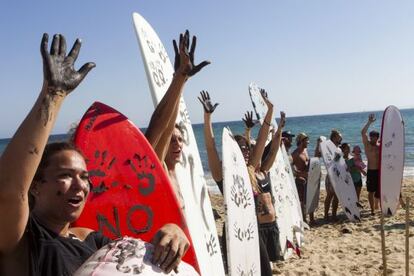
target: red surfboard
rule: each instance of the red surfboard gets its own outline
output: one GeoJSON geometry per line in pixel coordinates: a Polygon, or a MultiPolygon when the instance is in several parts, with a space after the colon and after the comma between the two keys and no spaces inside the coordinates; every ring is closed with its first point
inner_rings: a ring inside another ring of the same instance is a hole
{"type": "MultiPolygon", "coordinates": [[[[80,218],[75,222],[74,226],[85,227],[100,231],[106,236],[113,239],[123,236],[137,237],[149,242],[157,231],[167,223],[174,223],[181,226],[191,243],[191,238],[183,215],[169,179],[151,146],[138,128],[124,115],[112,108],[96,101],[87,111],[83,117],[75,133],[75,143],[85,156],[92,186],[87,202],[80,218]]],[[[199,271],[194,249],[191,245],[183,259],[199,271]]]]}

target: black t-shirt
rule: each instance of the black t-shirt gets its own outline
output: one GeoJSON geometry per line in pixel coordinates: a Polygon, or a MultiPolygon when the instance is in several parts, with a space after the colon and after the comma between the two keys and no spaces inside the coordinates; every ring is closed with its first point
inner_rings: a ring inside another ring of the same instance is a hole
{"type": "Polygon", "coordinates": [[[88,235],[84,241],[81,241],[74,236],[66,237],[62,237],[46,228],[34,217],[30,216],[23,239],[15,251],[11,255],[4,259],[8,263],[3,263],[4,275],[60,276],[72,275],[90,256],[100,248],[110,242],[110,239],[97,232],[93,232],[88,235]]]}

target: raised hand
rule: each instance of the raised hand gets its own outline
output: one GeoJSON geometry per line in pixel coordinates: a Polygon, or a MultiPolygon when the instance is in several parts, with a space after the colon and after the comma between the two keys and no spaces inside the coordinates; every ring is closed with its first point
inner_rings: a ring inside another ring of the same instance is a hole
{"type": "Polygon", "coordinates": [[[201,103],[203,106],[205,113],[210,113],[210,114],[214,112],[215,108],[219,105],[219,103],[215,103],[214,106],[212,103],[208,92],[203,90],[203,91],[200,92],[201,98],[199,96],[198,98],[201,103]]]}
{"type": "Polygon", "coordinates": [[[373,113],[369,115],[368,119],[369,123],[371,123],[375,122],[376,118],[375,117],[375,113],[374,115],[373,113]]]}
{"type": "Polygon", "coordinates": [[[273,107],[273,105],[268,98],[268,94],[267,93],[264,89],[260,89],[260,92],[268,108],[273,107]]]}
{"type": "Polygon", "coordinates": [[[89,62],[85,64],[77,71],[74,69],[74,64],[79,54],[81,46],[81,40],[77,38],[69,54],[66,57],[66,41],[63,35],[57,34],[54,35],[50,51],[48,51],[48,34],[45,33],[42,39],[40,48],[43,61],[44,80],[48,93],[52,95],[58,95],[65,96],[75,89],[82,81],[91,69],[95,67],[95,63],[89,62]]]}
{"type": "Polygon", "coordinates": [[[253,119],[253,113],[252,111],[250,112],[247,111],[245,114],[245,118],[242,119],[244,122],[246,126],[246,128],[250,128],[254,127],[257,122],[256,123],[253,119]]]}
{"type": "Polygon", "coordinates": [[[280,118],[279,125],[282,129],[285,125],[286,121],[286,116],[285,112],[281,111],[280,114],[280,118]]]}
{"type": "Polygon", "coordinates": [[[175,53],[175,57],[174,68],[176,73],[178,72],[184,75],[189,77],[194,75],[200,71],[204,67],[210,63],[210,61],[204,61],[197,65],[194,64],[194,54],[196,46],[196,42],[197,40],[196,36],[193,36],[191,46],[190,45],[190,37],[189,32],[190,31],[186,30],[185,34],[180,34],[179,41],[179,47],[178,49],[176,40],[173,40],[173,44],[175,53]]]}

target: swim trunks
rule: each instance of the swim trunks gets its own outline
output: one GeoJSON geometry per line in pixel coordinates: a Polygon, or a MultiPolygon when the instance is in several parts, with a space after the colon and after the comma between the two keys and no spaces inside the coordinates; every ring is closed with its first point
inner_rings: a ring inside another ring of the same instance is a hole
{"type": "Polygon", "coordinates": [[[367,182],[366,180],[367,186],[367,191],[372,193],[372,192],[376,193],[373,195],[377,198],[380,198],[379,191],[379,170],[368,170],[367,173],[367,182]]]}

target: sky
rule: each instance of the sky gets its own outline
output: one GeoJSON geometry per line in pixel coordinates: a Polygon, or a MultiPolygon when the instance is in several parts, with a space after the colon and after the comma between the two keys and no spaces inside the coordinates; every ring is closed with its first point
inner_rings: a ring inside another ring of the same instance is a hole
{"type": "Polygon", "coordinates": [[[80,68],[85,62],[92,61],[98,65],[66,100],[60,112],[53,133],[65,133],[73,122],[78,121],[93,101],[101,101],[121,111],[140,127],[146,127],[154,109],[132,21],[132,12],[138,12],[152,25],[165,45],[171,60],[174,58],[172,40],[187,28],[198,37],[195,59],[197,63],[205,59],[213,62],[188,81],[183,92],[192,123],[202,123],[203,111],[197,97],[202,89],[209,91],[213,101],[220,103],[213,116],[213,121],[228,121],[239,120],[247,110],[252,109],[248,94],[248,84],[253,81],[267,90],[277,112],[284,110],[288,116],[295,116],[380,110],[391,104],[401,108],[414,108],[414,2],[381,0],[338,0],[334,1],[304,0],[277,1],[273,0],[251,1],[244,0],[174,1],[140,0],[74,0],[68,1],[46,0],[2,0],[0,4],[0,73],[0,107],[2,118],[0,122],[0,138],[11,137],[34,103],[41,89],[43,74],[39,46],[43,32],[64,34],[70,48],[77,37],[82,38],[83,45],[75,67],[80,68]]]}

